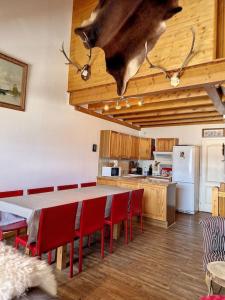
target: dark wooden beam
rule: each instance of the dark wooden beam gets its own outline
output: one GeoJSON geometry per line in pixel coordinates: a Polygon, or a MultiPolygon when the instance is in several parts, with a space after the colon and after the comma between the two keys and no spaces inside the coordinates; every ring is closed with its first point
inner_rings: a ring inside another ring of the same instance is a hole
{"type": "Polygon", "coordinates": [[[89,115],[92,116],[105,120],[111,122],[127,127],[131,128],[132,129],[140,131],[141,129],[140,127],[136,125],[132,125],[132,124],[125,121],[119,120],[111,117],[105,116],[101,114],[94,112],[80,106],[75,106],[75,110],[89,115]]]}
{"type": "Polygon", "coordinates": [[[205,89],[209,97],[212,101],[216,109],[221,115],[225,115],[225,104],[224,104],[222,99],[223,95],[223,91],[222,91],[221,87],[217,88],[213,85],[205,85],[205,89]]]}

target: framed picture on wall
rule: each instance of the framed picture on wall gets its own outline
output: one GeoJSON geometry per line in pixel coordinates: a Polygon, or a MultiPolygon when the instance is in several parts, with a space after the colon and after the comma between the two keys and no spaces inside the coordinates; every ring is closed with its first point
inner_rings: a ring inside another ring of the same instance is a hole
{"type": "Polygon", "coordinates": [[[28,65],[25,63],[1,53],[0,54],[0,107],[2,107],[19,110],[21,111],[25,111],[26,85],[27,79],[28,65]]]}
{"type": "Polygon", "coordinates": [[[207,129],[203,129],[202,132],[202,137],[205,138],[214,138],[225,137],[225,128],[211,128],[207,129]]]}

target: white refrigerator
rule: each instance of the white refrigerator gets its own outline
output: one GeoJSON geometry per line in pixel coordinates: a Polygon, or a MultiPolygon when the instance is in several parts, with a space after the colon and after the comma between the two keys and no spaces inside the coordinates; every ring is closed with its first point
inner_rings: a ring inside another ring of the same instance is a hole
{"type": "Polygon", "coordinates": [[[192,214],[196,213],[199,209],[199,184],[200,156],[200,146],[175,146],[173,149],[173,182],[177,182],[176,198],[177,196],[176,209],[181,212],[192,214]]]}

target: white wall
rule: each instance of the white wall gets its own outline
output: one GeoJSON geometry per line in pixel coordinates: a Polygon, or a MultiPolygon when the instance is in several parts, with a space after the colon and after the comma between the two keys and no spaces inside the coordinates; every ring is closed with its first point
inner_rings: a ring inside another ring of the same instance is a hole
{"type": "Polygon", "coordinates": [[[118,131],[137,134],[137,132],[130,129],[76,112],[68,103],[67,86],[67,78],[68,70],[64,59],[59,51],[62,41],[69,47],[72,13],[72,0],[19,0],[0,0],[0,33],[1,39],[0,52],[22,60],[29,64],[29,75],[27,89],[26,112],[21,112],[0,107],[0,190],[62,184],[94,180],[97,174],[98,162],[98,153],[91,152],[93,143],[99,143],[99,134],[101,129],[113,129],[118,131]]]}
{"type": "Polygon", "coordinates": [[[162,127],[152,128],[148,128],[142,129],[141,134],[142,136],[154,138],[179,138],[179,143],[185,145],[183,144],[192,145],[201,145],[203,139],[202,136],[202,129],[205,128],[225,128],[225,124],[212,124],[208,125],[198,125],[180,126],[162,127]]]}

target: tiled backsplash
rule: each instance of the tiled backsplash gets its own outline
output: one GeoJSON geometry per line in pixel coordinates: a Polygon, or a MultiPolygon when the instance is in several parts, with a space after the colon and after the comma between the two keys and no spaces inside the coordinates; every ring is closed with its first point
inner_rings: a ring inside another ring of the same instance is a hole
{"type": "MultiPolygon", "coordinates": [[[[105,166],[114,166],[114,161],[116,160],[108,159],[99,159],[98,172],[98,176],[101,176],[102,167],[105,166]]],[[[129,172],[129,160],[118,160],[118,166],[121,167],[121,175],[124,176],[128,174],[129,172]]],[[[140,167],[143,169],[143,175],[144,173],[144,172],[149,170],[149,166],[154,162],[149,160],[148,160],[146,161],[136,161],[134,162],[138,162],[140,167]]]]}

